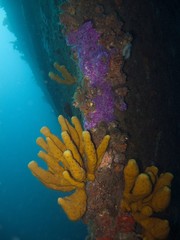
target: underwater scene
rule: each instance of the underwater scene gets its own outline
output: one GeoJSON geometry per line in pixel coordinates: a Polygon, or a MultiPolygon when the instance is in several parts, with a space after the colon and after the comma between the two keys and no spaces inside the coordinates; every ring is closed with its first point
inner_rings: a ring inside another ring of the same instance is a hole
{"type": "Polygon", "coordinates": [[[179,65],[180,49],[180,4],[178,0],[136,0],[0,0],[0,240],[180,240],[180,234],[180,123],[180,69],[179,65]]]}

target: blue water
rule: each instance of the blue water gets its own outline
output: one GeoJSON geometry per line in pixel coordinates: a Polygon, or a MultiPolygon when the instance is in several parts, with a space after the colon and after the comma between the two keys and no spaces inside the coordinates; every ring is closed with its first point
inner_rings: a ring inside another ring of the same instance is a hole
{"type": "Polygon", "coordinates": [[[45,125],[49,126],[52,131],[58,134],[60,130],[57,120],[57,117],[52,107],[48,101],[49,97],[45,95],[36,82],[29,66],[21,58],[20,54],[14,50],[10,42],[16,39],[2,24],[5,13],[0,8],[0,240],[80,240],[85,239],[86,233],[86,226],[81,222],[70,222],[63,211],[57,203],[57,198],[63,194],[56,192],[45,187],[33,176],[26,165],[32,160],[38,160],[37,153],[39,149],[34,140],[39,136],[39,129],[45,125]]]}

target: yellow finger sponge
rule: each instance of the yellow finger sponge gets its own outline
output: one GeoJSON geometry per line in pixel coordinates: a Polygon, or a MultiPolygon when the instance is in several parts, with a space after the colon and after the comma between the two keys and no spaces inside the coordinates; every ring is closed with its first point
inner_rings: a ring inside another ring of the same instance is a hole
{"type": "Polygon", "coordinates": [[[138,175],[136,179],[135,183],[132,190],[132,195],[135,197],[143,198],[147,196],[151,193],[152,189],[152,184],[148,175],[149,174],[143,173],[142,173],[138,175]]]}
{"type": "Polygon", "coordinates": [[[167,208],[170,202],[171,198],[171,190],[168,186],[164,186],[154,193],[151,201],[151,205],[153,209],[154,212],[161,212],[167,208]]]}
{"type": "Polygon", "coordinates": [[[80,182],[81,182],[85,181],[86,177],[86,173],[84,169],[83,169],[79,163],[79,162],[76,161],[72,154],[70,150],[66,150],[63,154],[63,155],[67,162],[69,172],[71,172],[72,177],[76,180],[80,182]]]}
{"type": "Polygon", "coordinates": [[[93,181],[95,178],[95,173],[106,151],[110,139],[109,134],[105,136],[100,144],[97,148],[93,142],[90,133],[87,131],[83,131],[82,127],[78,118],[76,117],[72,117],[72,124],[60,114],[58,120],[61,126],[62,134],[62,141],[46,127],[41,128],[41,132],[45,138],[41,137],[37,138],[37,144],[45,151],[40,151],[38,155],[48,166],[47,170],[42,169],[35,161],[30,162],[28,166],[34,176],[38,178],[46,187],[65,192],[75,190],[73,194],[67,197],[58,199],[58,203],[62,206],[68,217],[72,220],[78,220],[83,216],[86,210],[86,200],[87,198],[85,188],[86,181],[93,181]]]}
{"type": "Polygon", "coordinates": [[[52,72],[49,72],[49,77],[53,80],[54,80],[59,83],[63,84],[70,85],[74,84],[76,81],[76,80],[68,71],[64,65],[59,65],[56,61],[54,64],[54,67],[57,71],[59,73],[63,76],[61,77],[60,78],[59,74],[56,74],[52,72]]]}
{"type": "Polygon", "coordinates": [[[139,173],[139,169],[137,164],[135,160],[133,159],[131,159],[131,161],[130,159],[124,169],[124,176],[125,184],[124,191],[124,195],[129,194],[131,190],[134,185],[136,179],[139,173]]]}
{"type": "Polygon", "coordinates": [[[143,239],[148,240],[162,240],[167,238],[170,229],[168,220],[163,220],[159,218],[153,217],[154,213],[163,211],[167,208],[170,203],[171,197],[171,182],[173,178],[172,174],[168,172],[162,174],[158,177],[158,168],[154,166],[147,167],[144,173],[139,173],[139,169],[136,161],[131,159],[128,162],[124,169],[124,178],[125,184],[122,201],[121,202],[121,210],[131,212],[132,216],[134,217],[135,221],[141,225],[143,229],[143,239]]]}
{"type": "Polygon", "coordinates": [[[90,133],[88,131],[84,131],[83,134],[84,147],[87,158],[87,178],[92,181],[95,179],[95,175],[94,175],[96,167],[97,161],[98,161],[97,159],[97,155],[94,144],[93,143],[91,139],[90,133]]]}
{"type": "Polygon", "coordinates": [[[73,221],[80,219],[83,215],[86,210],[86,204],[87,196],[85,190],[86,189],[83,189],[77,188],[75,192],[71,195],[63,198],[58,198],[58,202],[64,210],[66,213],[69,219],[73,221]]]}
{"type": "Polygon", "coordinates": [[[170,230],[169,223],[167,220],[163,220],[158,218],[153,217],[149,217],[139,222],[145,231],[144,232],[144,238],[148,240],[150,240],[149,239],[151,235],[151,239],[156,239],[160,240],[167,239],[168,235],[170,230]]]}

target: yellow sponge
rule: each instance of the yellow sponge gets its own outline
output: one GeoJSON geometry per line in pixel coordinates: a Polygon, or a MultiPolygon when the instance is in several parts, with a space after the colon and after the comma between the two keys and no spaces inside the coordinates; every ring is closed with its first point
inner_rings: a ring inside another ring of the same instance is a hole
{"type": "MultiPolygon", "coordinates": [[[[66,131],[72,138],[76,146],[79,148],[80,140],[79,138],[81,137],[78,135],[78,132],[79,130],[81,135],[82,133],[80,129],[76,130],[77,129],[73,127],[68,121],[68,120],[61,115],[58,118],[59,124],[60,122],[62,132],[66,131]]],[[[79,123],[80,125],[80,122],[79,123]]]]}
{"type": "Polygon", "coordinates": [[[38,178],[46,187],[62,191],[69,191],[76,190],[73,194],[67,197],[58,199],[58,203],[62,206],[68,217],[72,220],[77,220],[82,217],[86,209],[86,197],[85,185],[88,180],[92,182],[95,178],[95,173],[107,148],[110,138],[107,134],[103,139],[98,148],[94,144],[88,131],[83,131],[81,124],[77,117],[72,117],[72,125],[67,119],[60,115],[58,119],[62,130],[62,141],[55,135],[51,133],[48,127],[41,128],[41,132],[45,137],[45,139],[41,137],[36,140],[37,144],[46,152],[40,151],[38,155],[47,164],[48,168],[47,170],[42,169],[35,161],[30,162],[28,166],[34,176],[38,178]]]}
{"type": "MultiPolygon", "coordinates": [[[[155,239],[162,240],[167,238],[170,230],[169,223],[167,220],[163,220],[158,218],[152,217],[150,217],[140,221],[141,226],[145,229],[144,237],[146,237],[146,234],[152,237],[151,238],[151,239],[155,239]]],[[[147,239],[149,239],[148,237],[147,239]]]]}
{"type": "Polygon", "coordinates": [[[63,155],[67,162],[69,172],[70,171],[73,178],[78,181],[81,182],[85,181],[86,177],[86,173],[85,171],[75,159],[74,159],[72,154],[70,150],[66,150],[63,154],[63,155]]]}
{"type": "Polygon", "coordinates": [[[97,161],[97,154],[95,148],[95,147],[91,139],[90,133],[87,131],[83,131],[83,137],[85,153],[87,157],[87,179],[93,181],[95,179],[95,175],[94,174],[96,169],[97,161]]]}
{"type": "Polygon", "coordinates": [[[161,212],[165,210],[169,205],[171,198],[171,190],[168,186],[164,186],[154,193],[151,201],[151,205],[155,213],[156,212],[161,212]]]}
{"type": "Polygon", "coordinates": [[[154,189],[155,192],[161,188],[165,186],[169,186],[170,188],[171,184],[171,180],[172,181],[174,176],[173,175],[172,173],[167,172],[162,174],[161,174],[157,181],[157,182],[154,189]]]}
{"type": "Polygon", "coordinates": [[[67,131],[63,131],[61,135],[63,140],[65,144],[67,149],[69,149],[72,153],[73,156],[80,165],[81,166],[83,166],[83,161],[79,152],[76,146],[73,141],[73,140],[70,135],[69,135],[67,131]]]}
{"type": "Polygon", "coordinates": [[[132,188],[134,185],[136,179],[139,173],[139,168],[135,160],[133,159],[131,159],[131,161],[130,159],[124,169],[124,176],[125,184],[124,191],[124,195],[129,194],[132,189],[132,188]]]}
{"type": "Polygon", "coordinates": [[[78,188],[84,188],[85,187],[85,183],[84,182],[80,182],[74,179],[71,175],[69,171],[65,170],[63,173],[63,175],[64,179],[68,181],[69,183],[70,184],[75,187],[78,188]]]}
{"type": "Polygon", "coordinates": [[[104,136],[104,137],[102,141],[98,147],[97,150],[97,161],[96,168],[99,167],[100,163],[101,165],[102,157],[103,157],[108,145],[110,140],[110,136],[108,135],[104,136]]]}
{"type": "Polygon", "coordinates": [[[170,229],[168,220],[163,220],[159,218],[153,217],[153,212],[161,212],[165,210],[168,206],[170,202],[171,196],[171,191],[170,187],[173,176],[171,173],[167,172],[162,174],[158,177],[158,168],[154,166],[147,167],[144,173],[139,173],[139,169],[135,160],[130,160],[124,169],[124,174],[125,186],[123,196],[121,203],[121,209],[124,211],[132,212],[131,213],[137,223],[138,222],[142,227],[143,229],[143,240],[162,240],[167,238],[170,229]]]}
{"type": "Polygon", "coordinates": [[[132,194],[134,197],[143,198],[147,196],[151,193],[152,189],[152,184],[148,175],[149,174],[144,173],[140,173],[142,174],[139,174],[135,182],[132,192],[132,194]]]}
{"type": "Polygon", "coordinates": [[[51,79],[56,81],[56,82],[68,85],[71,85],[75,83],[76,81],[76,80],[68,71],[64,65],[59,65],[56,61],[54,64],[55,69],[62,75],[62,79],[59,75],[52,72],[49,72],[49,76],[51,79]]]}
{"type": "Polygon", "coordinates": [[[64,210],[66,213],[69,219],[73,221],[80,219],[86,210],[86,200],[87,198],[86,193],[84,189],[81,189],[77,188],[75,192],[71,195],[64,198],[58,198],[58,202],[64,210]]]}
{"type": "Polygon", "coordinates": [[[73,124],[76,131],[78,135],[79,139],[79,151],[82,156],[84,151],[83,144],[83,139],[82,134],[83,130],[81,124],[79,120],[76,116],[74,116],[71,118],[72,124],[73,124]]]}
{"type": "Polygon", "coordinates": [[[54,174],[50,171],[47,171],[38,166],[38,165],[35,161],[31,161],[28,165],[28,167],[31,171],[35,177],[36,177],[47,187],[52,189],[61,191],[65,192],[74,190],[75,188],[75,186],[71,185],[63,176],[63,175],[59,173],[60,174],[54,174]]]}

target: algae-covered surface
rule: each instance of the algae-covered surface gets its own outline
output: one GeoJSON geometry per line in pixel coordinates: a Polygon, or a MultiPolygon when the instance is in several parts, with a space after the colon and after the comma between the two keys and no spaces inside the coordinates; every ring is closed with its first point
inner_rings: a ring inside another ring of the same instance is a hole
{"type": "MultiPolygon", "coordinates": [[[[78,1],[72,0],[67,2],[40,0],[25,1],[19,0],[18,4],[22,7],[16,21],[12,21],[16,15],[16,11],[12,12],[13,6],[15,10],[18,3],[10,5],[2,1],[7,11],[9,29],[17,35],[17,49],[24,53],[24,58],[30,65],[36,77],[37,82],[49,96],[49,100],[53,106],[57,115],[62,114],[69,119],[74,115],[78,116],[86,128],[91,131],[96,146],[105,134],[110,134],[111,140],[108,150],[96,175],[96,180],[92,183],[87,184],[88,205],[83,221],[89,225],[89,239],[138,239],[139,235],[134,234],[133,227],[128,225],[126,231],[133,232],[133,234],[120,234],[122,228],[114,227],[121,216],[121,212],[119,208],[119,203],[122,197],[123,185],[123,168],[128,159],[135,158],[142,170],[149,165],[156,165],[161,172],[172,172],[174,176],[172,187],[172,203],[162,216],[170,221],[171,230],[169,239],[179,239],[178,227],[179,223],[179,180],[178,176],[180,166],[178,161],[179,155],[178,143],[179,139],[179,80],[178,62],[180,33],[178,29],[180,22],[178,13],[180,6],[177,1],[132,1],[104,0],[92,1],[82,0],[78,1]],[[53,65],[54,61],[64,66],[75,77],[76,81],[73,85],[60,84],[48,77],[49,71],[55,72],[53,65]],[[26,36],[21,37],[21,30],[16,28],[17,24],[22,27],[22,21],[27,32],[26,36]],[[43,77],[43,82],[38,80],[39,74],[43,77]],[[26,51],[28,46],[30,51],[26,51]]],[[[135,231],[140,232],[138,227],[135,231]]]]}

